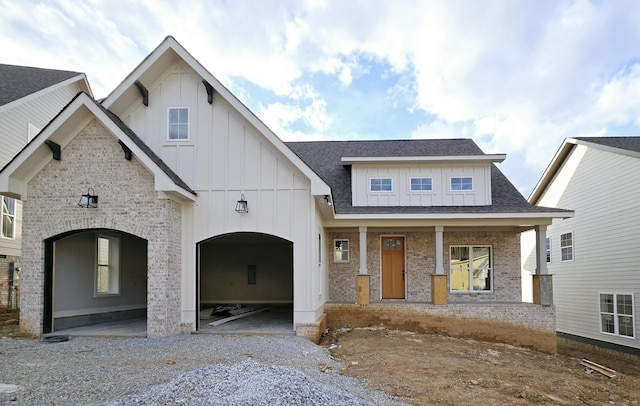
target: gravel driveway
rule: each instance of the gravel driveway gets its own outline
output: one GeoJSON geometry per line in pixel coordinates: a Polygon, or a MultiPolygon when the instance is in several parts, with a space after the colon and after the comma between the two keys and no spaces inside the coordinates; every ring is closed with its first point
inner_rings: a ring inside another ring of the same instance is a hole
{"type": "Polygon", "coordinates": [[[375,390],[362,382],[341,374],[342,365],[331,359],[327,349],[295,336],[228,336],[197,334],[164,339],[76,337],[67,342],[47,343],[36,340],[9,338],[0,338],[0,404],[15,405],[164,405],[173,404],[196,405],[394,405],[401,404],[382,392],[375,390]]]}

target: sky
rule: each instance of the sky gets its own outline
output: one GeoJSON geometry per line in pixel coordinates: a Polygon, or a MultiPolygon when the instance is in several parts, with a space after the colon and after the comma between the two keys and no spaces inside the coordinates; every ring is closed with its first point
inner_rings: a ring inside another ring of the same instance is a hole
{"type": "Polygon", "coordinates": [[[85,72],[96,98],[106,97],[167,35],[171,35],[284,141],[455,138],[471,138],[487,153],[506,153],[508,158],[498,166],[527,198],[565,137],[640,135],[640,2],[636,0],[392,0],[139,0],[0,0],[0,63],[85,72]]]}

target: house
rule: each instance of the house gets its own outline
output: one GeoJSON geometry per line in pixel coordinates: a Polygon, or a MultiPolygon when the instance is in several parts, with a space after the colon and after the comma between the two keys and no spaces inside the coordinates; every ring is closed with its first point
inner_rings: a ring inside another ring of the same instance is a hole
{"type": "Polygon", "coordinates": [[[468,334],[555,351],[555,309],[550,305],[549,276],[540,272],[536,305],[520,302],[520,232],[531,229],[539,231],[554,219],[572,215],[569,211],[530,205],[495,166],[506,158],[504,154],[485,154],[472,140],[357,141],[284,143],[216,79],[173,38],[168,36],[101,104],[81,92],[0,173],[0,191],[24,201],[21,332],[35,336],[108,319],[146,317],[147,337],[163,337],[206,329],[200,311],[222,304],[279,305],[288,309],[292,332],[318,341],[325,325],[406,321],[415,317],[415,326],[453,333],[468,334]]]}
{"type": "MultiPolygon", "coordinates": [[[[0,64],[0,169],[6,164],[80,91],[91,93],[86,77],[82,73],[66,71],[0,64]]],[[[16,306],[18,298],[14,283],[15,272],[19,267],[21,240],[21,219],[22,205],[20,201],[0,193],[0,305],[16,306]]]]}
{"type": "MultiPolygon", "coordinates": [[[[640,310],[640,275],[637,270],[635,254],[640,233],[640,222],[635,194],[640,188],[640,137],[578,137],[565,139],[530,196],[529,203],[549,207],[569,207],[575,210],[575,217],[561,221],[556,220],[547,228],[546,247],[547,267],[553,278],[554,301],[557,315],[557,331],[560,336],[640,355],[640,344],[638,340],[638,326],[640,310]]],[[[533,251],[532,244],[527,244],[528,235],[523,235],[524,269],[531,271],[534,266],[532,260],[527,261],[527,255],[533,251]]]]}

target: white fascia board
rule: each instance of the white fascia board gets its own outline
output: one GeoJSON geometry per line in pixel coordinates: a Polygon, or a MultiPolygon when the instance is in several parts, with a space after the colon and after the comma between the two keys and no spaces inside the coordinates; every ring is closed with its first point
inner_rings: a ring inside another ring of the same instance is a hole
{"type": "Polygon", "coordinates": [[[22,104],[38,98],[45,94],[63,87],[76,82],[80,82],[80,87],[82,91],[91,95],[91,89],[85,74],[83,73],[78,75],[35,92],[15,100],[0,107],[0,114],[22,104]]]}
{"type": "Polygon", "coordinates": [[[506,154],[487,154],[483,155],[468,155],[446,156],[397,156],[375,157],[342,157],[341,160],[344,165],[365,164],[396,163],[425,163],[434,162],[438,163],[451,162],[461,163],[462,162],[487,162],[498,163],[503,162],[506,158],[506,154]]]}
{"type": "Polygon", "coordinates": [[[577,144],[577,140],[572,138],[566,138],[546,168],[538,182],[533,189],[528,199],[527,199],[530,204],[535,205],[541,197],[551,181],[572,149],[577,144]]]}
{"type": "Polygon", "coordinates": [[[118,98],[142,76],[162,55],[171,50],[214,88],[215,92],[222,97],[266,138],[269,142],[311,180],[311,195],[325,195],[331,193],[330,187],[314,172],[278,137],[247,107],[238,99],[183,47],[173,38],[173,37],[168,36],[102,103],[107,108],[116,102],[118,98]]]}
{"type": "Polygon", "coordinates": [[[394,214],[335,214],[336,220],[392,220],[396,219],[400,220],[405,219],[413,220],[424,219],[434,219],[438,220],[443,219],[463,219],[465,220],[476,219],[546,219],[559,218],[564,219],[573,217],[574,212],[563,212],[526,213],[442,213],[434,213],[426,214],[416,213],[394,214]]]}

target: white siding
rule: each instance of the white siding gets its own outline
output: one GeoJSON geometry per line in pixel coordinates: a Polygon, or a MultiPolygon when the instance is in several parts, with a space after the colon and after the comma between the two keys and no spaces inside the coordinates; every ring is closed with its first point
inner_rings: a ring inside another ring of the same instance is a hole
{"type": "Polygon", "coordinates": [[[557,310],[557,331],[636,348],[640,348],[638,323],[640,311],[640,274],[638,256],[638,237],[640,233],[640,210],[637,203],[640,199],[640,159],[625,156],[579,145],[575,147],[549,188],[540,200],[539,205],[574,209],[576,217],[562,221],[555,221],[548,229],[547,235],[552,238],[551,261],[548,265],[549,271],[553,276],[554,300],[557,310]],[[600,333],[599,314],[599,293],[632,293],[634,297],[635,332],[636,340],[600,333]],[[560,254],[560,234],[573,232],[574,260],[562,262],[560,254]]]}
{"type": "Polygon", "coordinates": [[[398,165],[384,165],[352,165],[352,199],[354,206],[478,206],[491,204],[491,164],[460,164],[454,165],[450,164],[398,165]],[[393,192],[370,192],[370,178],[393,178],[393,192]],[[473,191],[450,191],[450,181],[451,177],[473,177],[473,191]],[[410,188],[410,181],[412,177],[432,178],[432,192],[412,192],[410,188]]]}

